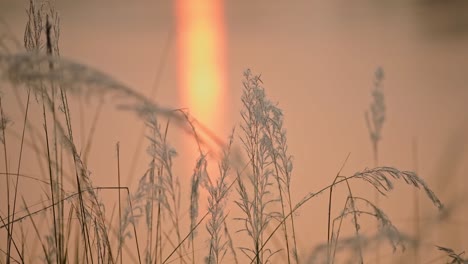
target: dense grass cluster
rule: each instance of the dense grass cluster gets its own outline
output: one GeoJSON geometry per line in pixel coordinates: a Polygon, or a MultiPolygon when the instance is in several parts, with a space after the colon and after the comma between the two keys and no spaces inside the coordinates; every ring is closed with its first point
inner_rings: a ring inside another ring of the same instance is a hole
{"type": "MultiPolygon", "coordinates": [[[[423,190],[437,209],[444,210],[442,203],[421,177],[412,172],[377,165],[378,144],[385,116],[383,92],[380,88],[383,78],[383,70],[377,71],[370,117],[366,115],[375,156],[375,166],[348,176],[338,173],[332,183],[310,193],[297,202],[292,200],[291,182],[301,176],[293,174],[293,157],[289,152],[283,114],[279,106],[268,98],[260,76],[246,70],[243,77],[241,123],[228,138],[227,143],[219,143],[220,155],[214,155],[218,161],[208,157],[214,149],[197,135],[203,127],[197,126],[194,118],[185,110],[164,108],[129,87],[93,68],[61,58],[59,50],[59,18],[51,3],[40,3],[30,0],[23,49],[6,37],[0,38],[0,73],[3,89],[12,88],[8,99],[3,92],[0,97],[0,136],[4,160],[0,173],[4,183],[0,215],[1,263],[29,263],[34,262],[57,263],[122,263],[131,261],[141,263],[226,263],[336,263],[340,253],[352,263],[367,263],[376,242],[387,240],[394,248],[417,247],[418,240],[400,232],[376,201],[372,201],[353,192],[352,181],[363,182],[375,190],[376,196],[385,195],[399,181],[423,190]],[[86,160],[74,140],[73,115],[70,110],[70,96],[95,98],[112,102],[118,110],[135,112],[147,129],[147,167],[133,190],[121,185],[120,172],[120,147],[116,142],[117,186],[95,187],[86,160]],[[295,223],[295,212],[310,200],[327,192],[329,196],[328,214],[328,240],[310,252],[300,252],[296,241],[297,231],[302,228],[295,223]],[[176,151],[168,139],[168,129],[171,124],[190,133],[198,145],[199,157],[194,165],[189,195],[181,192],[184,183],[174,171],[176,151]],[[44,177],[31,179],[48,187],[43,190],[46,198],[39,209],[22,198],[22,181],[30,176],[22,174],[22,169],[27,165],[21,162],[23,150],[26,146],[26,136],[33,138],[31,149],[38,154],[44,177]],[[9,109],[4,109],[2,102],[15,99],[24,111],[23,120],[11,120],[21,127],[18,144],[10,144],[10,121],[7,116],[9,109]],[[360,222],[363,217],[374,219],[378,224],[378,230],[371,236],[362,235],[360,222]],[[100,190],[118,193],[117,212],[108,213],[114,201],[103,201],[100,190]],[[333,204],[333,190],[340,185],[346,186],[347,193],[342,205],[333,204]],[[354,236],[342,237],[341,233],[345,218],[350,218],[354,236]],[[73,170],[67,172],[64,161],[68,156],[73,163],[73,170]],[[40,109],[41,120],[31,116],[31,108],[40,109]],[[217,173],[209,172],[208,162],[217,162],[217,173]],[[189,226],[182,223],[182,213],[189,212],[189,226]],[[338,215],[331,214],[333,206],[344,206],[338,215]],[[269,243],[274,235],[281,239],[281,245],[269,243]],[[39,246],[42,253],[31,255],[30,249],[39,246]],[[18,156],[12,156],[9,149],[19,149],[18,156]],[[33,230],[33,234],[24,235],[23,229],[33,230]],[[190,205],[183,209],[183,199],[190,205]],[[199,198],[206,197],[208,201],[201,203],[199,198]],[[239,151],[234,145],[241,145],[239,151]]],[[[447,248],[439,247],[455,263],[466,263],[462,256],[447,248]]],[[[221,142],[216,137],[212,142],[221,142]]]]}

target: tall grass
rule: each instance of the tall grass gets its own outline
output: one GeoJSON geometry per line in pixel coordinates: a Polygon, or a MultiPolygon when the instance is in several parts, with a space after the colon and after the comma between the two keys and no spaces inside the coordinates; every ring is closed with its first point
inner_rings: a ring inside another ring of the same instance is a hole
{"type": "MultiPolygon", "coordinates": [[[[214,155],[219,173],[208,173],[208,155],[217,151],[196,135],[201,130],[207,130],[184,110],[163,108],[156,103],[101,71],[60,57],[59,48],[59,18],[51,3],[38,4],[30,0],[24,45],[26,52],[11,53],[8,48],[0,50],[0,75],[2,82],[10,87],[23,110],[20,144],[10,144],[9,133],[15,134],[7,119],[8,110],[3,107],[4,95],[0,95],[0,137],[3,148],[4,164],[1,173],[5,178],[6,213],[0,212],[0,231],[5,232],[2,262],[89,263],[123,263],[131,261],[138,263],[224,263],[230,261],[237,263],[338,263],[340,254],[346,257],[346,251],[351,251],[350,261],[362,263],[366,262],[366,254],[374,254],[373,243],[387,239],[393,248],[415,244],[414,238],[401,233],[378,204],[359,194],[353,187],[355,181],[367,184],[379,197],[392,190],[396,181],[401,181],[423,191],[436,208],[443,211],[442,203],[421,177],[412,172],[402,171],[392,167],[378,166],[349,175],[342,175],[340,169],[332,183],[308,194],[296,202],[292,200],[293,158],[289,152],[283,112],[278,105],[269,99],[261,78],[248,70],[244,72],[240,129],[233,130],[226,143],[220,143],[218,136],[205,132],[221,150],[221,155],[214,155]],[[117,186],[94,186],[87,162],[75,140],[69,96],[95,98],[112,102],[118,110],[134,112],[147,128],[147,168],[141,173],[135,191],[121,185],[121,149],[117,143],[117,186]],[[327,241],[315,247],[311,255],[298,253],[297,232],[304,227],[296,226],[295,213],[312,199],[329,191],[328,212],[327,241]],[[169,141],[168,135],[173,127],[189,133],[198,147],[199,157],[194,166],[189,193],[182,192],[185,183],[175,171],[177,152],[169,141]],[[24,199],[21,178],[31,179],[47,185],[46,198],[39,209],[24,199]],[[43,166],[43,179],[37,179],[21,173],[23,148],[28,151],[36,151],[43,166]],[[347,190],[340,214],[333,215],[334,202],[333,195],[339,185],[345,186],[347,190]],[[361,231],[361,218],[369,218],[379,223],[376,235],[366,236],[361,231]],[[118,218],[108,211],[110,201],[103,201],[102,192],[116,192],[118,211],[118,218]],[[344,221],[351,217],[354,235],[342,238],[344,221]],[[18,165],[15,171],[10,168],[10,148],[18,148],[18,165]],[[36,243],[42,251],[40,259],[29,251],[36,243]],[[40,145],[30,144],[32,150],[25,148],[27,135],[40,145]],[[30,106],[40,109],[40,119],[30,111],[30,106]],[[71,158],[72,166],[68,171],[63,161],[67,158],[71,158]],[[276,235],[282,242],[274,246],[269,242],[276,235]],[[208,194],[206,203],[200,203],[201,192],[208,194]],[[24,235],[23,230],[31,226],[34,234],[24,235]],[[41,129],[36,129],[33,123],[41,122],[41,129]],[[16,208],[21,198],[23,209],[16,208]],[[42,227],[42,222],[46,222],[47,228],[42,227]],[[185,208],[183,200],[189,201],[185,208]],[[235,230],[236,223],[242,225],[235,230]]],[[[374,94],[377,103],[372,108],[372,123],[367,118],[376,161],[377,152],[384,115],[383,99],[377,90],[374,94]]],[[[440,248],[456,261],[462,260],[460,256],[446,248],[440,248]]],[[[379,87],[383,72],[377,71],[375,87],[379,87]]],[[[0,48],[9,45],[1,39],[0,48]]]]}
{"type": "MultiPolygon", "coordinates": [[[[370,106],[370,118],[369,116],[369,112],[365,111],[365,118],[369,133],[372,145],[374,163],[374,167],[377,167],[379,163],[379,143],[382,137],[382,131],[383,125],[385,121],[386,115],[386,108],[384,98],[383,87],[382,83],[384,78],[384,70],[379,66],[375,72],[374,84],[374,88],[371,94],[373,99],[372,103],[370,106]]],[[[374,201],[377,206],[380,206],[379,194],[376,190],[374,193],[374,201]]],[[[380,245],[377,245],[376,251],[376,259],[377,263],[380,263],[380,245]]]]}
{"type": "MultiPolygon", "coordinates": [[[[286,132],[283,128],[283,118],[282,111],[267,98],[260,77],[252,74],[250,70],[246,70],[244,76],[242,101],[244,109],[241,113],[243,121],[241,128],[244,134],[241,138],[252,171],[248,175],[247,183],[242,180],[238,180],[238,192],[241,198],[237,203],[246,216],[238,219],[244,222],[246,232],[252,239],[254,251],[248,247],[242,247],[243,252],[252,260],[256,258],[256,263],[264,263],[278,251],[272,251],[268,249],[261,252],[259,248],[263,244],[265,232],[273,219],[279,220],[285,216],[287,211],[292,211],[292,204],[290,190],[292,167],[292,158],[287,152],[286,132]],[[274,203],[279,203],[281,209],[277,211],[273,210],[274,203]],[[273,188],[277,188],[279,197],[273,194],[273,188]],[[250,185],[252,190],[248,190],[246,184],[250,185]]],[[[294,260],[298,262],[294,224],[294,220],[291,216],[291,227],[285,221],[282,225],[285,243],[288,264],[292,261],[291,253],[294,260]],[[290,240],[290,236],[292,232],[292,244],[290,240]]]]}

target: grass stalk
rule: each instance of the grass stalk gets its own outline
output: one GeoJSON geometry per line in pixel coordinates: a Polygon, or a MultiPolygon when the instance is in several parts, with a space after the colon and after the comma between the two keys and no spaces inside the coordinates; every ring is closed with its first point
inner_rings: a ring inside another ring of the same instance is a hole
{"type": "Polygon", "coordinates": [[[0,120],[1,124],[0,125],[2,132],[2,139],[4,154],[4,159],[6,175],[6,187],[7,193],[6,191],[7,201],[7,242],[6,263],[8,264],[10,263],[11,247],[11,243],[12,235],[10,227],[10,216],[11,212],[10,203],[10,185],[8,163],[7,141],[5,132],[7,120],[4,114],[3,109],[2,103],[2,99],[0,96],[0,120]]]}
{"type": "MultiPolygon", "coordinates": [[[[361,243],[361,239],[359,229],[360,231],[360,226],[358,222],[358,211],[355,206],[354,200],[355,198],[353,195],[350,185],[349,180],[345,178],[346,180],[346,184],[348,191],[348,197],[346,200],[344,204],[343,213],[349,203],[351,204],[351,208],[353,216],[353,224],[356,235],[357,245],[358,249],[359,263],[363,264],[364,263],[363,252],[361,243]]],[[[334,263],[338,242],[339,237],[343,219],[345,219],[344,218],[343,214],[340,218],[340,221],[338,231],[336,235],[335,241],[333,249],[333,253],[329,259],[329,263],[334,263]]],[[[337,178],[342,178],[344,177],[338,175],[337,178]]],[[[333,235],[331,235],[331,240],[333,237],[333,235]]]]}
{"type": "MultiPolygon", "coordinates": [[[[52,186],[56,193],[56,194],[60,196],[58,187],[60,183],[59,174],[58,150],[57,141],[57,125],[58,119],[57,119],[55,103],[56,95],[56,87],[52,79],[50,83],[51,89],[51,103],[50,108],[52,113],[53,123],[53,148],[55,164],[55,175],[57,181],[51,182],[52,186]]],[[[56,250],[57,250],[58,263],[61,263],[63,256],[63,233],[60,231],[64,229],[63,228],[62,217],[60,217],[63,213],[63,204],[59,202],[57,210],[58,210],[57,221],[58,231],[56,240],[57,240],[56,250]]],[[[53,26],[49,20],[49,15],[46,15],[46,53],[50,56],[54,56],[53,52],[51,31],[53,26]]],[[[49,70],[53,71],[54,67],[53,63],[49,61],[49,70]]]]}
{"type": "MultiPolygon", "coordinates": [[[[14,221],[16,209],[17,193],[18,195],[19,178],[21,165],[23,149],[25,132],[26,130],[27,119],[29,107],[30,99],[30,89],[28,89],[27,96],[27,100],[25,113],[22,132],[20,146],[18,162],[16,177],[16,181],[13,200],[12,216],[11,223],[12,221],[11,228],[11,234],[13,234],[14,226],[14,221]]],[[[7,178],[9,177],[8,174],[8,169],[7,172],[7,178]]],[[[3,112],[2,115],[3,117],[3,112]]]]}
{"type": "MultiPolygon", "coordinates": [[[[417,189],[413,189],[413,195],[414,217],[414,223],[415,237],[416,241],[420,241],[421,237],[420,216],[420,208],[419,193],[417,189]]],[[[413,162],[414,170],[417,174],[419,170],[418,157],[418,146],[416,138],[413,138],[412,146],[413,162]]],[[[415,264],[419,264],[420,262],[420,254],[419,249],[420,251],[419,243],[415,245],[414,256],[414,262],[415,264]]]]}
{"type": "Polygon", "coordinates": [[[27,218],[28,216],[32,224],[38,240],[39,240],[39,244],[40,244],[47,262],[49,264],[53,263],[48,255],[48,253],[44,243],[42,240],[40,233],[34,220],[32,217],[32,215],[23,197],[23,203],[24,207],[27,212],[27,218]]]}
{"type": "MultiPolygon", "coordinates": [[[[384,78],[384,72],[382,68],[378,67],[375,72],[374,77],[374,88],[372,92],[373,100],[370,109],[371,120],[370,120],[368,112],[365,113],[365,118],[366,122],[372,145],[373,155],[373,161],[374,167],[377,167],[379,163],[379,150],[378,145],[381,138],[382,129],[386,116],[386,108],[384,100],[384,95],[383,91],[382,82],[384,78]]],[[[378,208],[380,206],[380,196],[378,191],[374,189],[374,202],[378,208]]],[[[376,263],[379,264],[380,262],[380,243],[378,240],[375,252],[376,256],[376,263]]]]}
{"type": "Polygon", "coordinates": [[[122,244],[122,228],[121,223],[122,219],[121,206],[121,192],[120,194],[121,187],[120,168],[120,145],[118,141],[116,144],[117,162],[117,166],[118,186],[118,203],[119,219],[118,224],[119,222],[119,232],[118,247],[117,258],[120,259],[120,263],[122,264],[123,263],[122,256],[122,250],[121,252],[122,244]]]}
{"type": "MultiPolygon", "coordinates": [[[[21,260],[21,263],[24,263],[23,256],[22,256],[20,251],[16,243],[14,238],[12,236],[11,242],[12,240],[12,245],[13,245],[17,253],[21,260]]],[[[11,256],[11,254],[9,255],[4,251],[2,249],[2,253],[4,253],[6,257],[6,262],[10,261],[8,260],[13,260],[17,262],[18,263],[20,263],[20,261],[18,261],[11,256]]],[[[6,217],[2,217],[0,214],[0,220],[4,228],[10,224],[5,222],[5,220],[8,218],[6,217]]]]}
{"type": "MultiPolygon", "coordinates": [[[[338,179],[343,177],[340,176],[341,172],[350,156],[350,152],[344,161],[342,166],[335,177],[331,185],[330,184],[328,207],[328,216],[327,239],[327,263],[334,263],[334,257],[336,250],[336,242],[335,245],[335,249],[332,254],[332,250],[331,246],[333,238],[331,227],[331,222],[332,200],[332,196],[334,187],[338,179]]],[[[354,225],[357,238],[359,239],[359,226],[357,216],[355,212],[353,216],[354,218],[354,225]]],[[[355,211],[354,207],[352,191],[348,180],[345,178],[348,189],[349,197],[351,197],[351,201],[353,210],[355,211]]],[[[360,242],[358,246],[359,250],[360,262],[358,263],[363,263],[362,249],[361,249],[360,242]]],[[[344,206],[346,207],[349,199],[347,199],[344,206]]],[[[336,239],[338,241],[338,234],[336,239]]],[[[340,226],[341,228],[341,221],[340,226]]]]}
{"type": "MultiPolygon", "coordinates": [[[[280,179],[280,174],[277,161],[278,157],[275,151],[272,151],[272,158],[274,166],[275,172],[275,176],[277,184],[281,207],[281,215],[284,216],[285,214],[285,202],[283,198],[283,194],[282,185],[283,187],[282,179],[280,179]]],[[[291,263],[290,250],[287,224],[286,221],[283,225],[283,231],[285,239],[286,248],[287,254],[287,263],[291,263]]],[[[268,135],[272,141],[273,143],[273,137],[272,133],[270,129],[272,127],[267,127],[267,131],[268,135]]]]}
{"type": "MultiPolygon", "coordinates": [[[[159,263],[162,263],[162,222],[161,224],[162,218],[162,206],[161,202],[162,203],[160,198],[162,194],[162,190],[158,188],[157,194],[158,194],[157,212],[156,227],[156,237],[154,253],[155,252],[154,264],[156,264],[159,258],[159,263]]],[[[158,186],[162,186],[162,169],[160,166],[157,171],[158,186]]]]}

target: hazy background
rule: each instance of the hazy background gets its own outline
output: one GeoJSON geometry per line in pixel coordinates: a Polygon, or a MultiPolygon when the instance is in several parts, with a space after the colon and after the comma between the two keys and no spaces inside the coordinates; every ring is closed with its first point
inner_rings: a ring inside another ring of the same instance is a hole
{"type": "MultiPolygon", "coordinates": [[[[466,200],[468,125],[468,2],[460,0],[363,0],[295,1],[224,1],[226,48],[226,113],[220,137],[226,138],[233,127],[239,124],[240,97],[242,89],[242,72],[247,68],[261,74],[268,96],[284,110],[290,152],[294,157],[293,198],[296,202],[310,191],[315,191],[331,182],[349,153],[350,157],[343,171],[347,175],[373,165],[371,144],[363,113],[369,108],[375,68],[381,65],[385,72],[384,88],[387,116],[380,145],[380,164],[407,170],[415,170],[413,143],[417,142],[418,174],[423,177],[445,203],[458,202],[460,212],[467,212],[466,200]]],[[[61,18],[60,55],[102,70],[149,96],[155,90],[153,100],[168,107],[187,107],[180,104],[176,70],[175,15],[173,1],[57,1],[56,6],[61,18]],[[162,75],[155,88],[155,75],[162,64],[162,75]]],[[[140,156],[133,163],[143,125],[130,114],[118,112],[110,105],[105,105],[100,116],[88,165],[95,185],[113,185],[115,170],[115,142],[120,141],[122,152],[122,168],[126,176],[126,182],[135,184],[149,160],[144,153],[144,146],[139,149],[140,156]]],[[[326,240],[326,194],[304,206],[297,217],[300,229],[299,244],[303,255],[318,242],[326,240]]],[[[462,251],[468,249],[467,213],[459,213],[431,233],[428,242],[462,251]]],[[[411,233],[413,225],[412,189],[400,183],[383,204],[396,225],[411,233]]],[[[0,0],[0,18],[4,20],[18,39],[22,40],[26,18],[27,1],[0,0]]],[[[97,108],[96,102],[82,102],[74,105],[79,112],[75,120],[79,143],[85,141],[97,108]]],[[[191,161],[177,168],[188,185],[195,158],[189,150],[185,151],[181,139],[173,144],[179,148],[180,156],[175,162],[191,161]]],[[[421,219],[430,219],[436,216],[436,209],[421,195],[421,219]]],[[[21,113],[15,113],[15,101],[5,102],[12,120],[19,120],[21,113]]],[[[22,122],[17,121],[14,127],[19,130],[22,122]]],[[[361,189],[361,194],[366,196],[366,189],[361,189]]]]}

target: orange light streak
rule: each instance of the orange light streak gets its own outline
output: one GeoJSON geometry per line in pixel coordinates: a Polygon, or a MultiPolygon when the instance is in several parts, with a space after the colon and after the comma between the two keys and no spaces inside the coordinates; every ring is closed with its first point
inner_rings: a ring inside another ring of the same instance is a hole
{"type": "Polygon", "coordinates": [[[224,65],[224,50],[223,19],[222,0],[177,0],[177,34],[178,56],[178,72],[179,88],[181,92],[183,106],[188,107],[191,114],[202,124],[209,129],[217,134],[220,132],[220,120],[223,114],[223,92],[225,88],[224,65]]]}

